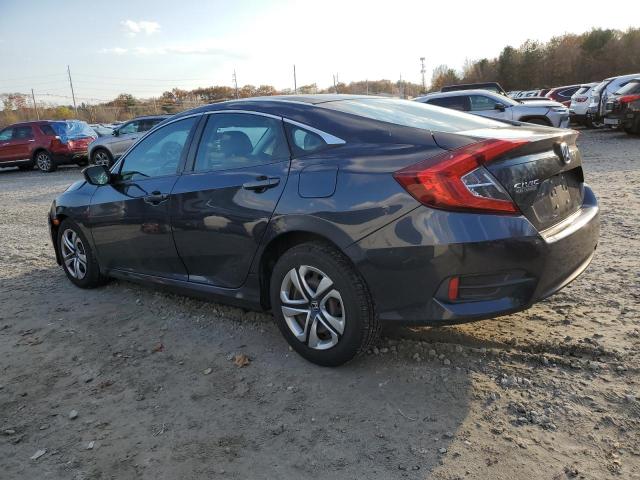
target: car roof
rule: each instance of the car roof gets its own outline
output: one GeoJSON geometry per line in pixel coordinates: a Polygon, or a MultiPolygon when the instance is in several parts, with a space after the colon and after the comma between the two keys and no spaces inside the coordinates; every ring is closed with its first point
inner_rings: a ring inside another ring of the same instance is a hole
{"type": "Polygon", "coordinates": [[[170,117],[173,115],[167,114],[159,114],[157,115],[148,115],[135,117],[129,120],[124,121],[123,123],[124,123],[135,120],[152,119],[165,119],[170,117]]]}

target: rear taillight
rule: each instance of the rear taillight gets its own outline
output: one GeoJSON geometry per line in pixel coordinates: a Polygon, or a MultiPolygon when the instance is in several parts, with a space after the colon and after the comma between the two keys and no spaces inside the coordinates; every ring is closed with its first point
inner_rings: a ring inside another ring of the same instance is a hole
{"type": "Polygon", "coordinates": [[[411,195],[424,205],[445,210],[472,211],[479,211],[487,213],[506,213],[517,214],[519,210],[505,190],[483,166],[504,154],[526,144],[527,140],[504,140],[490,139],[450,151],[397,171],[393,176],[411,195]]]}
{"type": "Polygon", "coordinates": [[[618,99],[620,103],[630,103],[640,99],[640,95],[626,95],[624,96],[623,96],[618,99]]]}

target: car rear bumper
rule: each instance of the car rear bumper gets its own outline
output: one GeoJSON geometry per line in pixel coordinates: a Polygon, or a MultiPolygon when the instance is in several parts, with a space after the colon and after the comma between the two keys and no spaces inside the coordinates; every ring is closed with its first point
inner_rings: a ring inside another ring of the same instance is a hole
{"type": "Polygon", "coordinates": [[[585,198],[581,209],[554,227],[539,233],[525,217],[446,212],[421,207],[354,244],[346,251],[368,283],[380,320],[412,324],[449,324],[490,318],[528,308],[534,303],[551,295],[571,282],[587,268],[594,254],[599,234],[599,215],[597,201],[590,188],[585,187],[585,198]],[[459,282],[458,297],[452,301],[449,297],[448,285],[452,277],[457,277],[459,282]]]}

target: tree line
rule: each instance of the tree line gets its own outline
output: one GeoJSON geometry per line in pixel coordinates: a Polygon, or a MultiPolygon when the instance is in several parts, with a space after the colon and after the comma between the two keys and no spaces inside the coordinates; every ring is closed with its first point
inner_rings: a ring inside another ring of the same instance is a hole
{"type": "MultiPolygon", "coordinates": [[[[8,93],[0,94],[3,109],[0,113],[0,127],[21,121],[36,120],[38,113],[41,119],[78,119],[93,123],[107,123],[126,120],[137,116],[159,114],[172,114],[202,105],[240,98],[245,98],[258,96],[285,95],[295,93],[292,89],[278,89],[269,85],[244,85],[237,89],[227,86],[217,86],[201,87],[191,90],[175,88],[164,92],[157,98],[137,98],[130,94],[124,92],[111,101],[95,104],[81,103],[75,110],[72,105],[55,105],[37,101],[37,113],[30,95],[19,93],[8,93]]],[[[297,87],[296,94],[311,94],[328,93],[378,95],[410,98],[419,95],[423,90],[421,85],[404,81],[384,80],[368,80],[345,83],[341,82],[324,89],[318,87],[315,83],[297,87]]]]}
{"type": "Polygon", "coordinates": [[[506,46],[496,58],[485,58],[478,60],[467,60],[460,72],[446,65],[439,65],[433,72],[431,90],[438,90],[444,85],[461,82],[466,83],[496,81],[507,90],[526,90],[582,83],[598,82],[611,76],[636,73],[640,73],[640,28],[630,28],[625,31],[610,29],[596,29],[580,34],[567,34],[553,38],[546,42],[528,40],[517,48],[506,46]]]}
{"type": "MultiPolygon", "coordinates": [[[[603,80],[609,76],[640,72],[640,28],[630,28],[624,31],[609,29],[596,29],[580,34],[566,34],[544,42],[528,40],[517,48],[507,45],[495,59],[466,60],[461,72],[445,64],[434,68],[430,91],[436,91],[446,84],[497,81],[507,90],[524,90],[603,80]]],[[[0,113],[0,127],[20,121],[35,120],[37,115],[44,119],[65,119],[76,118],[92,123],[106,123],[125,120],[142,115],[175,113],[201,105],[239,98],[274,95],[293,94],[292,88],[279,90],[269,85],[244,85],[237,89],[227,86],[210,86],[187,90],[175,88],[154,98],[137,98],[127,93],[120,94],[113,100],[97,104],[81,103],[76,110],[70,105],[57,105],[41,102],[37,102],[38,112],[34,107],[31,96],[21,93],[8,93],[0,94],[3,109],[0,113]]],[[[335,93],[391,96],[409,98],[425,93],[421,84],[383,79],[338,83],[327,88],[320,88],[315,84],[304,85],[297,88],[297,94],[335,93]]]]}

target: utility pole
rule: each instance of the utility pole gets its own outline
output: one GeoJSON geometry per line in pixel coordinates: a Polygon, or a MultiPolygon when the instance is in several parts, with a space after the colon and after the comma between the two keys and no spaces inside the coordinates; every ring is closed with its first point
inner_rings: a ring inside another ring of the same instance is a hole
{"type": "Polygon", "coordinates": [[[235,69],[234,68],[233,76],[233,80],[235,88],[235,93],[236,99],[239,99],[239,93],[238,89],[237,78],[235,69]]]}
{"type": "Polygon", "coordinates": [[[369,95],[369,87],[368,78],[366,81],[366,95],[369,95]]]}
{"type": "Polygon", "coordinates": [[[400,73],[399,82],[399,93],[401,98],[404,98],[404,90],[402,80],[402,76],[400,73]]]}
{"type": "Polygon", "coordinates": [[[74,108],[77,117],[77,108],[74,90],[73,87],[71,75],[70,70],[69,64],[68,66],[68,74],[71,91],[73,100],[74,108]]]}
{"type": "Polygon", "coordinates": [[[333,77],[334,89],[336,94],[338,93],[337,82],[336,76],[334,73],[333,77]]]}
{"type": "Polygon", "coordinates": [[[421,65],[422,86],[422,93],[426,93],[426,86],[425,75],[426,71],[425,64],[425,57],[420,57],[421,65]]]}
{"type": "Polygon", "coordinates": [[[294,85],[294,94],[297,94],[297,86],[296,71],[296,67],[294,63],[293,67],[293,71],[294,85]]]}
{"type": "Polygon", "coordinates": [[[37,107],[36,101],[35,98],[34,91],[35,90],[31,89],[32,96],[34,107],[35,112],[37,117],[37,120],[40,120],[39,113],[37,107]]]}

